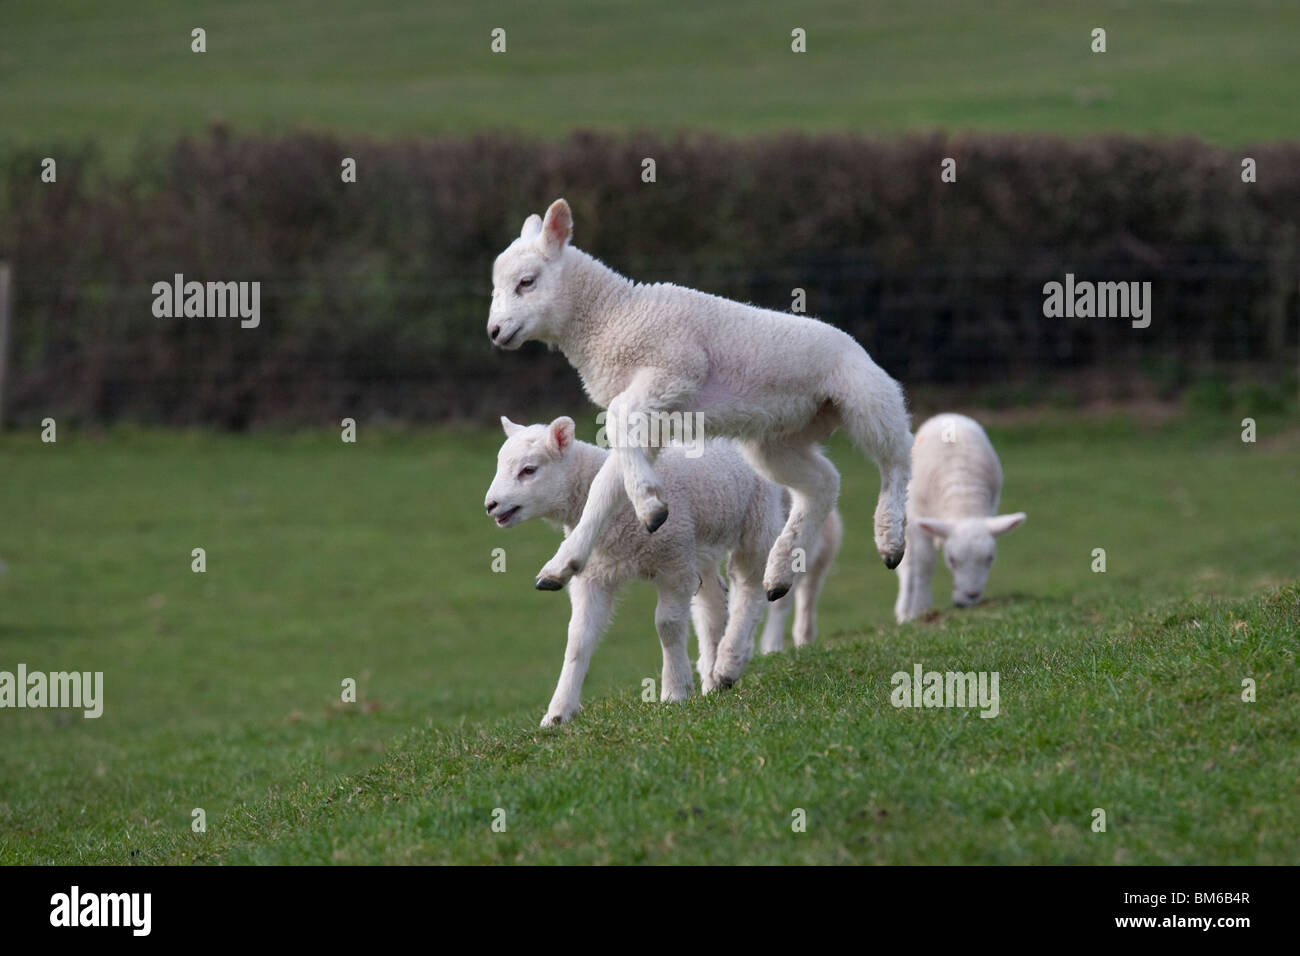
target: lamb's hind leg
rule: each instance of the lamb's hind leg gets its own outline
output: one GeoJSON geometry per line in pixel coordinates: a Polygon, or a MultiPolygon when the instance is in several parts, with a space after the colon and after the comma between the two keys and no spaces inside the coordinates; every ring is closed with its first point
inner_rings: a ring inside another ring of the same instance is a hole
{"type": "Polygon", "coordinates": [[[881,486],[874,518],[874,534],[877,550],[888,569],[897,568],[903,557],[906,545],[906,515],[907,486],[910,478],[912,436],[909,429],[909,420],[901,387],[863,352],[862,361],[849,362],[839,373],[840,383],[835,403],[841,419],[855,446],[877,464],[881,475],[881,486]]]}
{"type": "Polygon", "coordinates": [[[806,575],[798,582],[794,594],[796,605],[793,635],[796,648],[805,646],[814,642],[817,632],[817,604],[831,565],[839,551],[842,535],[842,524],[837,514],[832,514],[822,528],[820,545],[815,558],[806,575]]]}
{"type": "Polygon", "coordinates": [[[874,534],[877,550],[888,569],[896,568],[903,560],[906,544],[906,520],[905,515],[906,491],[910,476],[910,455],[902,461],[880,466],[882,484],[874,516],[874,534]]]}
{"type": "Polygon", "coordinates": [[[748,456],[753,464],[771,480],[788,488],[791,496],[791,508],[783,529],[769,553],[763,579],[763,585],[769,601],[775,601],[787,594],[793,585],[796,549],[802,549],[806,559],[812,536],[817,533],[838,499],[840,478],[836,469],[814,444],[790,445],[768,443],[746,447],[748,456]]]}

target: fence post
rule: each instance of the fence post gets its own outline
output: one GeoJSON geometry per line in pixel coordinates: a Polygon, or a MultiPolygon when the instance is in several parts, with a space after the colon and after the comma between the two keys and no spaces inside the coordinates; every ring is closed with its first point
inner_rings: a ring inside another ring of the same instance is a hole
{"type": "Polygon", "coordinates": [[[0,262],[0,430],[3,430],[5,418],[5,401],[8,369],[11,309],[12,303],[12,270],[9,262],[0,262]]]}

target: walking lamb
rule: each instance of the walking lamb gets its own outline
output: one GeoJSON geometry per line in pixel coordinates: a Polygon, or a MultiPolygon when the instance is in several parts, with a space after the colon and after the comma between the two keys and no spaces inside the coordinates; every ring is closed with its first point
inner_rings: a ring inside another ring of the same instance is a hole
{"type": "Polygon", "coordinates": [[[602,532],[626,495],[643,527],[654,533],[672,512],[653,464],[657,452],[643,439],[629,439],[638,423],[674,413],[699,412],[711,434],[739,439],[746,457],[762,474],[792,491],[791,511],[767,558],[762,584],[770,601],[778,600],[792,587],[795,549],[807,550],[837,501],[840,478],[817,444],[842,425],[858,448],[875,460],[882,477],[874,523],[876,549],[891,570],[902,560],[905,544],[905,501],[910,455],[909,421],[901,389],[847,333],[812,318],[761,309],[674,285],[634,283],[570,244],[573,215],[561,198],[541,217],[528,216],[518,238],[495,259],[488,333],[495,346],[512,350],[533,339],[559,347],[578,371],[589,397],[608,411],[607,426],[614,449],[594,481],[581,520],[537,577],[537,588],[556,591],[587,564],[602,532]]]}
{"type": "MultiPolygon", "coordinates": [[[[767,554],[784,521],[783,490],[756,475],[732,442],[711,440],[696,457],[677,445],[665,448],[658,460],[666,504],[674,510],[674,520],[652,536],[644,534],[626,501],[599,539],[589,562],[570,582],[571,615],[564,665],[542,727],[570,720],[578,710],[582,685],[595,646],[612,618],[616,591],[635,578],[653,580],[660,594],[654,621],[663,649],[661,701],[677,701],[690,695],[693,684],[687,645],[688,620],[693,618],[699,645],[698,667],[704,692],[735,683],[753,653],[753,632],[765,606],[760,580],[767,554]],[[719,564],[729,556],[730,594],[719,574],[719,564]]],[[[499,527],[511,527],[537,516],[563,525],[568,535],[581,518],[591,485],[611,455],[607,450],[575,439],[573,419],[561,416],[549,425],[519,425],[501,418],[507,438],[499,451],[497,471],[485,499],[485,509],[499,527]]],[[[807,601],[815,599],[838,542],[814,540],[816,553],[795,591],[801,616],[807,601]]]]}
{"type": "Polygon", "coordinates": [[[968,416],[943,413],[928,420],[918,429],[912,451],[912,476],[908,493],[907,554],[898,569],[899,591],[894,613],[899,624],[915,618],[928,611],[936,546],[943,549],[945,561],[953,576],[952,602],[962,608],[980,601],[995,557],[996,538],[1026,521],[1024,512],[996,516],[1003,480],[1000,462],[982,427],[968,416]]]}

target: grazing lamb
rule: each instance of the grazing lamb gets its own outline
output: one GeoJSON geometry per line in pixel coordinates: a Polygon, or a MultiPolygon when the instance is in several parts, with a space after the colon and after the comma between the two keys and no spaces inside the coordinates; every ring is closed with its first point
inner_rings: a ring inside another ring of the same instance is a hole
{"type": "Polygon", "coordinates": [[[533,339],[559,347],[578,371],[589,397],[608,411],[607,424],[614,450],[595,479],[582,518],[538,576],[537,588],[556,591],[586,565],[604,529],[627,495],[642,526],[654,533],[671,513],[660,478],[652,466],[657,451],[642,439],[626,439],[640,422],[675,413],[699,412],[711,434],[739,439],[746,457],[764,475],[791,490],[793,507],[766,561],[762,584],[771,602],[787,594],[793,583],[792,555],[797,547],[806,550],[838,500],[839,475],[816,445],[842,425],[856,446],[876,461],[883,479],[875,514],[875,545],[889,569],[901,562],[905,544],[905,498],[910,462],[909,420],[900,386],[877,366],[852,336],[812,318],[761,309],[671,284],[637,285],[570,244],[573,219],[568,204],[559,198],[542,217],[528,216],[518,238],[495,259],[488,333],[495,346],[512,350],[533,339]]]}
{"type": "Polygon", "coordinates": [[[842,521],[837,509],[833,509],[823,524],[821,532],[806,555],[806,573],[798,579],[792,591],[769,606],[768,614],[759,643],[761,653],[765,654],[783,651],[786,626],[792,607],[795,613],[793,633],[795,647],[811,644],[816,638],[816,606],[829,569],[840,549],[843,531],[842,521]]]}
{"type": "MultiPolygon", "coordinates": [[[[674,520],[652,536],[643,534],[627,502],[602,533],[588,563],[570,582],[571,615],[564,666],[541,726],[569,721],[578,710],[582,685],[594,647],[611,620],[616,592],[622,584],[636,578],[653,580],[660,593],[654,622],[663,648],[661,701],[675,701],[689,696],[693,685],[687,646],[688,619],[694,619],[700,651],[698,666],[704,692],[735,683],[753,653],[753,633],[765,606],[760,580],[768,551],[784,522],[783,490],[758,476],[731,442],[711,440],[695,458],[676,445],[665,448],[658,460],[665,502],[674,510],[674,520]],[[729,555],[730,595],[717,569],[729,555]]],[[[485,498],[485,509],[499,527],[511,527],[536,516],[560,523],[569,535],[581,519],[590,488],[611,455],[607,450],[575,439],[573,419],[561,416],[549,425],[519,425],[501,418],[507,438],[499,451],[497,471],[485,498]]],[[[835,549],[817,541],[822,554],[835,549]]]]}
{"type": "Polygon", "coordinates": [[[967,608],[980,600],[995,557],[996,538],[1026,521],[1025,513],[996,515],[1003,479],[1000,462],[982,427],[972,419],[958,414],[941,414],[926,421],[916,434],[912,455],[913,471],[908,493],[907,554],[898,569],[899,592],[894,612],[899,624],[922,615],[929,607],[935,548],[941,546],[954,581],[952,598],[955,605],[967,608]]]}

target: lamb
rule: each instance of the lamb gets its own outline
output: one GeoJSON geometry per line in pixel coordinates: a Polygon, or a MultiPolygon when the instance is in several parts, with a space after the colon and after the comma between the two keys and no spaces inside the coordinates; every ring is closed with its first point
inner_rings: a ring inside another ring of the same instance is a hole
{"type": "Polygon", "coordinates": [[[945,561],[953,576],[952,602],[959,607],[969,607],[980,601],[995,557],[996,538],[1022,524],[1027,516],[1022,512],[996,516],[1003,480],[1001,464],[983,428],[971,418],[956,414],[941,414],[927,420],[917,432],[912,451],[913,473],[908,492],[908,537],[906,554],[898,569],[899,591],[894,613],[899,624],[924,614],[931,604],[930,590],[936,547],[943,547],[945,561]]]}
{"type": "MultiPolygon", "coordinates": [[[[588,563],[570,582],[571,617],[564,666],[542,726],[569,721],[577,712],[582,684],[594,647],[612,619],[615,594],[620,586],[633,578],[652,579],[660,592],[655,621],[663,650],[661,701],[677,701],[690,695],[693,683],[687,651],[687,620],[694,618],[700,650],[698,667],[704,692],[735,682],[752,653],[753,631],[762,612],[761,573],[767,550],[783,522],[779,489],[763,481],[746,464],[737,450],[724,442],[709,441],[700,457],[691,460],[680,447],[668,447],[659,458],[666,498],[681,516],[652,537],[641,534],[631,507],[624,506],[604,530],[588,563]],[[730,553],[731,595],[718,574],[719,564],[730,553]]],[[[580,520],[592,484],[611,455],[607,450],[575,439],[573,419],[562,417],[547,425],[522,426],[501,418],[507,438],[499,452],[497,470],[484,505],[499,527],[511,527],[536,516],[560,523],[569,535],[580,520]]]]}
{"type": "Polygon", "coordinates": [[[739,439],[746,458],[762,475],[791,490],[792,508],[768,555],[762,581],[769,602],[782,598],[793,586],[795,549],[807,550],[838,499],[839,475],[817,445],[842,425],[858,448],[876,461],[882,481],[874,519],[875,547],[889,569],[903,559],[906,536],[905,495],[910,473],[910,424],[901,389],[848,334],[816,319],[757,308],[675,285],[634,283],[570,244],[573,222],[569,204],[558,198],[542,217],[529,215],[519,235],[495,260],[488,333],[496,348],[515,349],[534,339],[560,349],[576,369],[591,400],[607,410],[613,451],[594,480],[582,517],[535,581],[540,590],[558,590],[587,564],[603,531],[627,495],[642,526],[653,534],[670,513],[661,479],[652,466],[658,452],[643,437],[630,439],[638,421],[693,411],[702,415],[712,435],[739,439]]]}
{"type": "MultiPolygon", "coordinates": [[[[590,560],[570,582],[571,615],[564,666],[541,726],[570,721],[579,709],[581,687],[595,646],[612,619],[615,596],[620,586],[635,578],[653,580],[660,594],[654,620],[664,653],[660,700],[677,701],[690,695],[693,683],[687,649],[687,621],[693,618],[699,645],[698,670],[705,693],[737,681],[753,652],[753,634],[765,604],[760,582],[766,556],[785,519],[782,489],[762,479],[749,467],[733,442],[709,440],[698,457],[675,445],[664,449],[658,460],[666,501],[674,510],[674,519],[653,536],[643,534],[626,501],[599,538],[590,560]],[[729,557],[730,592],[718,573],[721,560],[729,557]]],[[[512,527],[537,516],[561,524],[569,534],[582,517],[589,491],[611,452],[575,439],[573,419],[563,416],[546,425],[521,426],[502,416],[501,422],[507,437],[498,454],[498,469],[485,498],[485,509],[499,527],[512,527]]],[[[816,540],[817,553],[808,556],[810,572],[796,589],[801,622],[815,620],[811,606],[838,543],[816,540]],[[815,588],[804,587],[816,577],[815,588]]]]}

